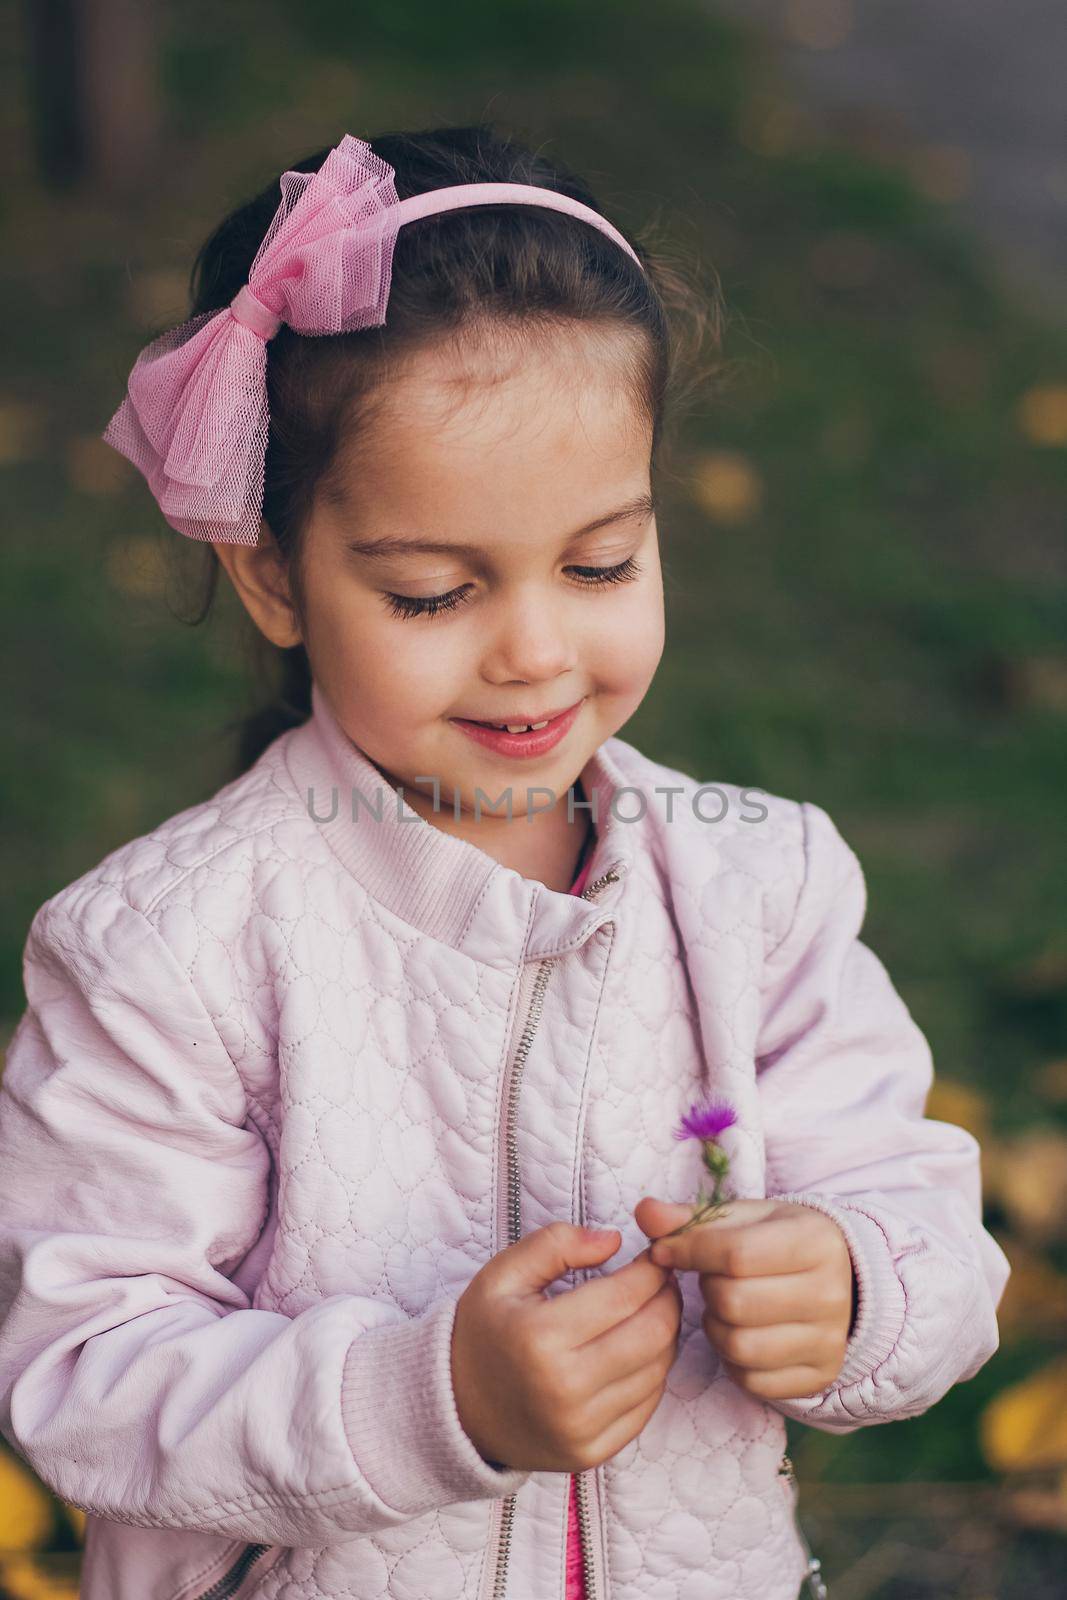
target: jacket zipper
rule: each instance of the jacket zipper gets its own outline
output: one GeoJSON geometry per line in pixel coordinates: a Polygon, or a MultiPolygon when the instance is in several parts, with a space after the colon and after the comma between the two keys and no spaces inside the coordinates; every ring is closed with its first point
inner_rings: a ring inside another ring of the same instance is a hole
{"type": "Polygon", "coordinates": [[[194,1600],[230,1600],[244,1580],[252,1566],[271,1546],[264,1543],[253,1543],[245,1546],[237,1560],[233,1564],[211,1587],[194,1597],[194,1600]]]}
{"type": "Polygon", "coordinates": [[[576,1498],[583,1569],[584,1593],[587,1600],[595,1600],[598,1593],[596,1581],[592,1542],[590,1532],[590,1521],[588,1509],[589,1489],[589,1477],[595,1476],[596,1468],[572,1475],[576,1488],[576,1498]]]}
{"type": "MultiPolygon", "coordinates": [[[[802,1587],[811,1596],[811,1600],[828,1600],[828,1591],[821,1575],[821,1562],[813,1554],[804,1534],[793,1500],[793,1520],[798,1537],[808,1559],[808,1563],[802,1587]]],[[[791,1460],[786,1453],[782,1458],[778,1471],[786,1478],[791,1500],[797,1487],[797,1481],[791,1460]]]]}
{"type": "MultiPolygon", "coordinates": [[[[525,1023],[512,1065],[506,1111],[505,1134],[507,1193],[508,1244],[515,1243],[521,1236],[521,1211],[516,1129],[518,1103],[522,1072],[543,1009],[544,995],[552,969],[559,957],[546,957],[538,964],[525,1023]]],[[[513,1494],[504,1498],[501,1509],[494,1576],[491,1594],[492,1600],[504,1600],[507,1569],[517,1496],[513,1494]]],[[[593,1579],[593,1560],[586,1503],[586,1481],[584,1473],[577,1475],[580,1531],[587,1587],[585,1600],[597,1600],[593,1579]]],[[[597,879],[587,884],[579,898],[592,899],[606,884],[618,881],[621,872],[612,867],[597,879]]],[[[209,1600],[222,1600],[212,1595],[209,1600]]]]}

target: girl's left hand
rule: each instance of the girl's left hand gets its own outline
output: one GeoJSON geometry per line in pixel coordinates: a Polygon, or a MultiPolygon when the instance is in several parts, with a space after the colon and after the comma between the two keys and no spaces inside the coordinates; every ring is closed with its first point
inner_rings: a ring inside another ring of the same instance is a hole
{"type": "MultiPolygon", "coordinates": [[[[855,1300],[851,1257],[844,1234],[827,1214],[796,1202],[731,1198],[725,1212],[667,1241],[651,1253],[654,1261],[679,1268],[697,1270],[705,1306],[703,1329],[732,1380],[750,1395],[768,1400],[812,1397],[827,1387],[841,1371],[855,1300]]],[[[695,1208],[646,1197],[633,1209],[636,1222],[652,1242],[688,1220],[695,1208]]]]}

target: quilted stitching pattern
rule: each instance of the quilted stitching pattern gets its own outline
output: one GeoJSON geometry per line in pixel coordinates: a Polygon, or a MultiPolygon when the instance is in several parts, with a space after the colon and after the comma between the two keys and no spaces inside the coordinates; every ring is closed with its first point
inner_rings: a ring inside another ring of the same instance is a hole
{"type": "MultiPolygon", "coordinates": [[[[601,799],[624,782],[650,798],[644,821],[600,819],[590,882],[617,860],[624,876],[590,905],[531,884],[469,848],[415,834],[413,847],[437,848],[463,894],[430,899],[408,864],[370,893],[349,852],[376,848],[344,818],[326,828],[312,819],[295,775],[317,759],[327,783],[370,771],[361,753],[342,771],[322,757],[321,729],[337,735],[317,692],[313,722],[277,740],[249,773],[110,856],[55,903],[107,886],[150,922],[194,985],[246,1093],[250,1120],[270,1150],[271,1179],[257,1227],[244,1238],[231,1276],[255,1307],[293,1317],[332,1296],[356,1294],[411,1319],[461,1289],[507,1238],[501,1210],[501,1084],[513,1027],[519,963],[558,951],[521,1087],[517,1129],[524,1232],[561,1218],[620,1228],[619,1265],[645,1247],[631,1210],[644,1193],[686,1202],[701,1182],[698,1148],[670,1137],[679,1116],[706,1091],[727,1094],[740,1112],[731,1147],[733,1188],[740,1197],[766,1194],[767,1171],[756,1057],[768,963],[793,928],[805,873],[805,818],[798,802],[720,784],[729,812],[715,825],[693,815],[694,779],[650,761],[621,739],[607,740],[590,769],[601,799]],[[656,788],[678,787],[669,826],[656,788]],[[745,822],[762,804],[766,820],[745,822]]],[[[641,1434],[598,1470],[607,1590],[601,1600],[794,1600],[804,1571],[790,1491],[777,1472],[785,1441],[784,1410],[749,1397],[726,1378],[701,1328],[702,1303],[694,1274],[680,1275],[685,1304],[678,1352],[662,1402],[641,1434]]],[[[481,1600],[493,1501],[457,1502],[344,1541],[290,1549],[241,1592],[241,1600],[481,1600]]],[[[531,1472],[518,1491],[506,1593],[513,1600],[556,1600],[562,1594],[567,1475],[531,1472]]],[[[203,1534],[132,1530],[91,1518],[96,1582],[86,1600],[102,1600],[136,1540],[140,1592],[172,1597],[144,1572],[173,1573],[177,1541],[188,1539],[187,1581],[211,1562],[203,1534]]]]}

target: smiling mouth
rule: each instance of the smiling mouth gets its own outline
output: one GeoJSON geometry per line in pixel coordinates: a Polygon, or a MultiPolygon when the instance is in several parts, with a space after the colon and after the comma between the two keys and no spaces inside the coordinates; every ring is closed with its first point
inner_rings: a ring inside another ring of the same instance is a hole
{"type": "Polygon", "coordinates": [[[524,721],[516,719],[506,722],[502,722],[468,718],[455,719],[476,724],[475,725],[513,733],[521,733],[540,730],[574,710],[582,702],[576,702],[566,708],[537,720],[524,721]]]}
{"type": "Polygon", "coordinates": [[[529,723],[499,723],[479,721],[477,725],[498,730],[514,733],[520,733],[539,730],[547,726],[549,721],[554,719],[545,719],[539,722],[529,723]]]}

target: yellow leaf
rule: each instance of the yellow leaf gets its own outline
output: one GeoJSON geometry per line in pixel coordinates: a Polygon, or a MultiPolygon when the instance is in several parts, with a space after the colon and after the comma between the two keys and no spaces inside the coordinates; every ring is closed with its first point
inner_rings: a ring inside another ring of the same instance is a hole
{"type": "Polygon", "coordinates": [[[702,454],[695,462],[692,480],[692,494],[697,503],[717,522],[734,523],[747,519],[759,508],[763,498],[763,486],[758,474],[745,455],[737,451],[722,449],[702,454]]]}
{"type": "Polygon", "coordinates": [[[1067,1276],[1059,1272],[1037,1252],[1015,1241],[998,1241],[1009,1255],[1011,1273],[997,1310],[997,1321],[1002,1337],[1006,1339],[1023,1334],[1048,1334],[1056,1338],[1067,1324],[1067,1276]]]}
{"type": "Polygon", "coordinates": [[[1034,1470],[1067,1465],[1067,1354],[1056,1359],[1025,1380],[1004,1390],[987,1405],[979,1420],[981,1447],[988,1463],[996,1470],[1005,1472],[1034,1470]]]}
{"type": "Polygon", "coordinates": [[[990,1195],[995,1195],[1009,1216],[1012,1227],[1023,1239],[1042,1245],[1049,1244],[1067,1234],[1067,1137],[1053,1130],[1040,1130],[1009,1139],[987,1141],[982,1150],[983,1189],[990,1195]]]}
{"type": "Polygon", "coordinates": [[[0,1550],[13,1551],[31,1550],[39,1547],[50,1537],[54,1524],[53,1502],[48,1491],[22,1462],[12,1454],[4,1450],[0,1455],[0,1550]]]}
{"type": "Polygon", "coordinates": [[[1020,430],[1031,442],[1040,445],[1061,446],[1067,444],[1067,384],[1051,383],[1032,387],[1023,394],[1017,405],[1017,419],[1020,430]]]}
{"type": "Polygon", "coordinates": [[[988,1100],[978,1089],[939,1075],[933,1083],[926,1103],[926,1116],[931,1119],[951,1123],[971,1133],[981,1144],[990,1134],[988,1100]]]}
{"type": "Polygon", "coordinates": [[[52,1571],[38,1560],[26,1555],[0,1557],[0,1594],[7,1600],[78,1600],[79,1586],[75,1575],[52,1571]]]}

